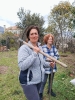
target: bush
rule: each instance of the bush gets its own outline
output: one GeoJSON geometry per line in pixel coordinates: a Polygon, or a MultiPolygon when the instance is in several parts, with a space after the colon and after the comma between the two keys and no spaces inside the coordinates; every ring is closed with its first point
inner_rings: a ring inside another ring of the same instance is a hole
{"type": "Polygon", "coordinates": [[[10,41],[11,44],[14,44],[15,43],[14,39],[11,38],[10,41]]]}
{"type": "Polygon", "coordinates": [[[4,40],[2,39],[0,44],[4,46],[6,45],[6,40],[4,40]]]}
{"type": "Polygon", "coordinates": [[[9,49],[12,51],[16,50],[16,48],[12,47],[9,49]]]}

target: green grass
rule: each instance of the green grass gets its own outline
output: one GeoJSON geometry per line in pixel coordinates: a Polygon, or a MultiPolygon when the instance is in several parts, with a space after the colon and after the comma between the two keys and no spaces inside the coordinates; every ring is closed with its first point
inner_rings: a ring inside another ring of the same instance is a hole
{"type": "MultiPolygon", "coordinates": [[[[1,73],[0,71],[0,100],[26,100],[26,99],[23,92],[19,82],[18,80],[19,70],[17,60],[17,51],[10,51],[6,52],[0,52],[0,67],[6,68],[4,72],[1,73]]],[[[75,86],[73,86],[70,82],[71,79],[75,77],[70,77],[68,74],[68,73],[67,69],[60,66],[61,65],[56,65],[58,66],[58,72],[56,73],[54,78],[53,89],[57,96],[58,97],[54,97],[50,96],[50,100],[75,100],[75,86]]],[[[46,84],[44,92],[44,100],[49,100],[49,95],[47,93],[47,85],[49,84],[46,84]]]]}

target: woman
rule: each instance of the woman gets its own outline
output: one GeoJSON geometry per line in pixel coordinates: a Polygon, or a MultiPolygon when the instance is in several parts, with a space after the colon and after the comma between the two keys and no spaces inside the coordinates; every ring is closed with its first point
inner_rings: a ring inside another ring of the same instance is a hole
{"type": "Polygon", "coordinates": [[[42,46],[41,48],[39,41],[38,43],[39,35],[39,28],[37,26],[31,25],[33,26],[30,26],[27,30],[26,34],[28,41],[29,44],[35,47],[33,48],[35,49],[30,48],[26,45],[22,45],[19,49],[18,54],[18,65],[20,69],[20,71],[19,80],[22,87],[25,95],[27,99],[28,100],[40,100],[39,94],[39,90],[41,85],[42,80],[43,82],[44,74],[44,70],[43,65],[48,67],[53,66],[54,66],[54,63],[46,62],[43,60],[43,55],[38,52],[43,49],[42,48],[42,46]]]}
{"type": "MultiPolygon", "coordinates": [[[[43,52],[44,52],[53,57],[57,59],[59,59],[59,55],[57,50],[55,46],[53,44],[54,40],[54,36],[52,34],[48,34],[44,36],[44,41],[45,45],[42,46],[43,50],[43,52]]],[[[48,91],[47,93],[49,93],[50,91],[49,92],[50,86],[50,82],[52,81],[53,82],[53,80],[55,73],[57,69],[56,64],[55,65],[52,70],[52,68],[46,68],[45,66],[45,71],[44,80],[41,86],[40,93],[40,97],[42,98],[43,97],[43,93],[45,85],[47,81],[49,75],[48,91]],[[53,71],[53,73],[52,80],[51,80],[51,71],[53,71]]],[[[56,95],[53,91],[51,86],[51,94],[51,95],[55,97],[56,97],[56,95]]],[[[48,59],[45,55],[44,58],[46,61],[50,61],[50,59],[48,59]]]]}

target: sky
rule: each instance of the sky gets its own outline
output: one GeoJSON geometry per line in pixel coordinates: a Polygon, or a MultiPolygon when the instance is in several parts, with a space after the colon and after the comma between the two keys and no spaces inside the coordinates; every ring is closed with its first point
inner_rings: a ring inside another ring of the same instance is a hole
{"type": "Polygon", "coordinates": [[[45,23],[45,27],[47,27],[48,23],[47,17],[49,14],[51,9],[56,5],[59,5],[57,4],[61,1],[68,1],[72,4],[75,0],[0,0],[0,26],[4,27],[5,24],[7,29],[8,27],[12,26],[15,26],[15,23],[20,21],[18,17],[17,13],[22,6],[24,9],[25,10],[30,10],[32,14],[35,13],[39,14],[44,17],[45,23]]]}

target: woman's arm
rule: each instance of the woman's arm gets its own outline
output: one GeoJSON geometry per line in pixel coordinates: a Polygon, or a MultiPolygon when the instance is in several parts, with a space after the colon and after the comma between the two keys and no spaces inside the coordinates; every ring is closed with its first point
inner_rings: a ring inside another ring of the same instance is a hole
{"type": "MultiPolygon", "coordinates": [[[[22,48],[21,46],[18,52],[18,65],[20,69],[21,70],[25,70],[29,68],[33,63],[37,56],[37,54],[34,50],[30,56],[27,46],[23,45],[22,48]]],[[[29,47],[29,49],[30,49],[30,48],[29,47]]]]}

